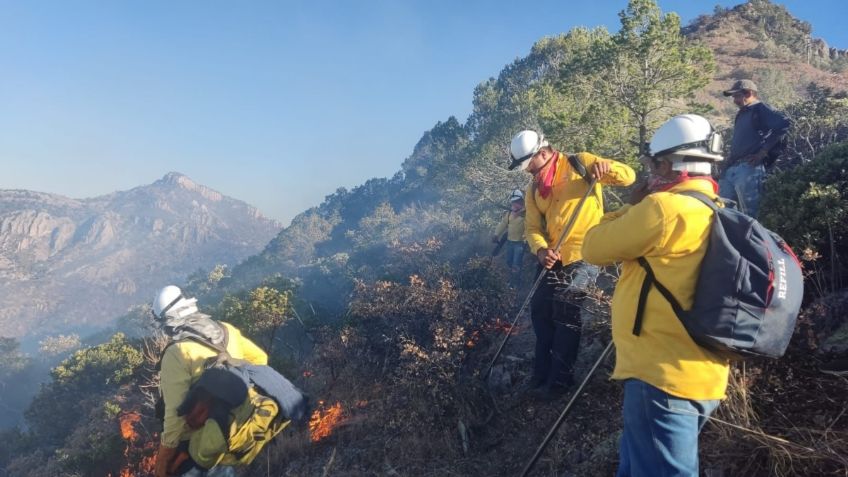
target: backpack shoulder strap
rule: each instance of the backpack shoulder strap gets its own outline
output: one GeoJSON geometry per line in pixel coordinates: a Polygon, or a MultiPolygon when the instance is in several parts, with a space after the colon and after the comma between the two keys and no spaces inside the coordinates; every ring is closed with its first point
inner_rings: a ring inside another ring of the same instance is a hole
{"type": "Polygon", "coordinates": [[[175,341],[170,341],[163,349],[160,354],[157,362],[155,368],[156,371],[161,371],[162,360],[165,354],[170,347],[182,342],[191,341],[200,344],[217,352],[216,358],[216,362],[220,362],[227,361],[230,357],[230,356],[226,349],[207,340],[205,340],[197,336],[188,336],[175,341]]]}
{"type": "Polygon", "coordinates": [[[215,351],[220,355],[229,355],[228,351],[220,345],[215,344],[210,341],[194,336],[189,336],[182,341],[192,341],[210,348],[215,351]]]}
{"type": "Polygon", "coordinates": [[[227,350],[229,339],[229,332],[226,326],[221,324],[223,335],[222,345],[216,344],[209,340],[197,335],[189,335],[179,340],[170,342],[163,350],[157,365],[157,370],[161,369],[161,358],[169,347],[180,342],[191,341],[200,344],[217,352],[214,362],[210,363],[205,367],[226,363],[230,363],[236,365],[241,364],[242,360],[233,358],[227,350]]]}
{"type": "Polygon", "coordinates": [[[646,272],[646,275],[640,290],[639,298],[634,325],[632,332],[634,335],[639,336],[644,318],[644,311],[648,294],[652,286],[656,287],[657,289],[670,304],[678,319],[683,321],[685,312],[673,295],[666,287],[656,280],[653,270],[645,257],[638,257],[638,262],[646,272]]]}
{"type": "MultiPolygon", "coordinates": [[[[673,295],[666,287],[656,280],[653,270],[645,257],[640,257],[637,259],[640,266],[646,271],[646,276],[641,287],[634,325],[633,334],[639,336],[641,329],[647,296],[652,286],[656,287],[657,289],[670,304],[678,318],[682,321],[684,320],[685,311],[673,295]]],[[[720,209],[713,199],[701,192],[695,191],[683,191],[676,194],[689,196],[698,200],[715,212],[719,211],[720,209]]]]}
{"type": "Polygon", "coordinates": [[[590,177],[586,168],[582,162],[578,158],[576,154],[566,154],[567,159],[571,165],[575,170],[587,183],[592,181],[590,177]]]}
{"type": "Polygon", "coordinates": [[[687,191],[678,192],[679,195],[684,195],[692,197],[698,200],[703,203],[709,207],[714,211],[718,211],[719,208],[715,201],[707,195],[703,193],[698,191],[691,190],[687,191]]]}

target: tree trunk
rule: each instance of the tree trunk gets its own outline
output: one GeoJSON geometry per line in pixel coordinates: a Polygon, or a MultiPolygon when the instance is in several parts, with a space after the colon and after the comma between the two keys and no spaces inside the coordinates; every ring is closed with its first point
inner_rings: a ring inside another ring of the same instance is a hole
{"type": "Polygon", "coordinates": [[[647,145],[647,128],[646,123],[645,116],[641,116],[639,120],[639,151],[640,155],[647,155],[649,152],[647,145]]]}

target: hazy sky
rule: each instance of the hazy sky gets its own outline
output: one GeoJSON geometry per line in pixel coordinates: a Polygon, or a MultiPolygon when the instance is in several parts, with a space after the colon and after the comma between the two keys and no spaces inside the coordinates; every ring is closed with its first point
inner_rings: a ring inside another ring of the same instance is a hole
{"type": "MultiPolygon", "coordinates": [[[[264,213],[287,223],[295,214],[319,203],[339,186],[354,187],[371,178],[394,175],[423,132],[452,115],[464,122],[470,112],[473,88],[518,57],[526,55],[534,41],[582,25],[618,29],[617,13],[626,6],[626,0],[514,2],[473,0],[203,1],[0,1],[0,188],[30,189],[83,198],[150,183],[172,170],[182,172],[196,181],[255,205],[264,213]]],[[[848,49],[848,0],[793,0],[784,2],[795,16],[812,23],[815,34],[834,46],[848,49]]],[[[711,12],[715,4],[734,5],[734,1],[659,0],[664,11],[678,11],[685,23],[699,14],[711,12]]]]}

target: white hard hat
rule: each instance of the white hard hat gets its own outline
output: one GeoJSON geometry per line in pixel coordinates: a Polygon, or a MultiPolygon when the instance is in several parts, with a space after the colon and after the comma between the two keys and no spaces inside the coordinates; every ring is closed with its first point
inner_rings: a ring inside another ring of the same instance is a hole
{"type": "Polygon", "coordinates": [[[701,116],[693,114],[683,114],[671,118],[655,132],[649,146],[649,153],[652,158],[658,158],[669,155],[672,162],[704,162],[697,159],[703,159],[711,162],[723,160],[721,135],[715,131],[707,119],[701,116]]]}
{"type": "Polygon", "coordinates": [[[532,156],[539,152],[540,149],[549,145],[542,134],[532,130],[524,130],[515,135],[511,142],[510,149],[511,163],[508,168],[510,170],[516,169],[525,170],[532,156]]]}
{"type": "Polygon", "coordinates": [[[515,189],[512,193],[510,197],[510,202],[513,202],[524,199],[524,193],[519,189],[515,189]]]}
{"type": "Polygon", "coordinates": [[[152,312],[156,320],[161,321],[166,321],[167,317],[172,317],[179,318],[197,312],[196,299],[187,299],[182,293],[179,287],[170,284],[159,291],[153,301],[152,306],[152,312]]]}

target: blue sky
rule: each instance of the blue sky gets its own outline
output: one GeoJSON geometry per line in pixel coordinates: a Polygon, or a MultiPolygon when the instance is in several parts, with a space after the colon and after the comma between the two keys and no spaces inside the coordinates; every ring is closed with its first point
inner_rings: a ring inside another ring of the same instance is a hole
{"type": "MultiPolygon", "coordinates": [[[[244,200],[285,223],[341,186],[353,187],[370,178],[394,175],[423,132],[452,115],[463,121],[470,112],[473,88],[518,57],[526,55],[535,40],[581,25],[618,29],[617,13],[626,6],[626,0],[512,2],[472,0],[204,1],[0,1],[0,188],[30,189],[84,198],[150,183],[170,171],[179,171],[226,194],[244,200]]],[[[812,23],[815,35],[834,46],[848,49],[848,3],[843,0],[794,0],[783,2],[795,16],[812,23]]],[[[659,0],[664,11],[677,11],[686,22],[718,4],[730,6],[740,2],[659,0]]]]}

